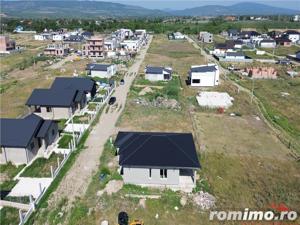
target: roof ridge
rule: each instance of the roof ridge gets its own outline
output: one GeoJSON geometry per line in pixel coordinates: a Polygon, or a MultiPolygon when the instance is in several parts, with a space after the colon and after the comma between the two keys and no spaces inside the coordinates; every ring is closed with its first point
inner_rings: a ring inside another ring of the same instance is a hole
{"type": "Polygon", "coordinates": [[[183,153],[184,153],[185,156],[194,163],[197,164],[197,162],[192,159],[180,146],[167,136],[166,136],[169,141],[174,145],[183,153]]]}
{"type": "Polygon", "coordinates": [[[141,149],[142,146],[151,139],[153,135],[150,135],[141,145],[136,148],[136,150],[129,154],[128,155],[125,159],[122,160],[122,162],[126,161],[128,159],[140,149],[141,149]]]}

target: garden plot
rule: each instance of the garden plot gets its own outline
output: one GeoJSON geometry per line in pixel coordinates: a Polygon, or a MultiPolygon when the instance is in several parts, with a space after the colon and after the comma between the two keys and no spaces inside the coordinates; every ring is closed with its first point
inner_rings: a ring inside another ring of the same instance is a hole
{"type": "Polygon", "coordinates": [[[20,178],[18,183],[17,183],[11,191],[8,196],[15,197],[28,196],[32,195],[35,199],[39,197],[39,196],[43,190],[48,188],[51,183],[53,179],[51,178],[26,178],[22,177],[24,178],[20,178]]]}

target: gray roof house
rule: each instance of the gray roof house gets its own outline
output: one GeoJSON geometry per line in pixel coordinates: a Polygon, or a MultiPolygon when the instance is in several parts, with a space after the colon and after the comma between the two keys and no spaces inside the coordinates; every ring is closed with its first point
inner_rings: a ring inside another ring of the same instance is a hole
{"type": "Polygon", "coordinates": [[[60,90],[65,90],[63,89],[70,90],[75,90],[82,91],[86,94],[89,94],[91,98],[95,96],[97,87],[96,88],[96,83],[93,79],[89,78],[81,77],[56,77],[51,87],[51,89],[60,90]]]}
{"type": "Polygon", "coordinates": [[[34,89],[31,95],[27,100],[26,105],[30,107],[31,111],[45,119],[68,119],[78,110],[84,108],[88,100],[95,96],[96,90],[96,83],[92,78],[57,77],[54,81],[50,89],[34,89]]]}
{"type": "Polygon", "coordinates": [[[92,77],[109,78],[116,74],[117,70],[117,69],[116,65],[112,64],[98,64],[92,63],[94,64],[87,64],[86,68],[87,74],[88,75],[92,77]]]}
{"type": "Polygon", "coordinates": [[[191,66],[188,76],[189,84],[193,87],[210,87],[215,86],[219,84],[219,69],[218,65],[214,64],[209,64],[205,65],[197,65],[191,66]]]}
{"type": "Polygon", "coordinates": [[[167,81],[172,79],[172,68],[160,67],[147,66],[145,69],[145,79],[152,81],[167,81]]]}
{"type": "Polygon", "coordinates": [[[1,151],[0,157],[1,163],[11,162],[15,164],[21,164],[28,163],[32,160],[39,150],[46,151],[49,147],[58,137],[58,126],[56,122],[52,120],[45,120],[35,114],[31,114],[21,119],[0,118],[1,137],[0,141],[1,151]]]}
{"type": "Polygon", "coordinates": [[[196,170],[200,169],[200,164],[197,155],[192,133],[172,133],[150,132],[119,132],[115,141],[115,145],[117,148],[117,153],[119,157],[120,172],[123,177],[125,183],[144,186],[163,187],[167,187],[176,190],[181,190],[189,192],[195,187],[196,177],[196,170]]]}

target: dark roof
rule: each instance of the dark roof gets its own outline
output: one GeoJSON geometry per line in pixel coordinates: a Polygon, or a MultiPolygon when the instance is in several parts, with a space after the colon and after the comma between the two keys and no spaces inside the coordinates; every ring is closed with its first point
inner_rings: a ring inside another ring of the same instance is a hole
{"type": "Polygon", "coordinates": [[[219,44],[215,44],[215,49],[228,49],[228,47],[226,43],[217,43],[219,44]]]}
{"type": "Polygon", "coordinates": [[[40,127],[39,131],[36,136],[37,137],[43,138],[46,137],[48,131],[52,124],[55,123],[53,120],[44,120],[44,122],[43,122],[41,127],[40,127]]]}
{"type": "Polygon", "coordinates": [[[87,64],[86,70],[87,68],[87,70],[102,71],[107,71],[107,68],[111,66],[111,64],[87,64]]]}
{"type": "Polygon", "coordinates": [[[1,129],[1,134],[0,145],[4,147],[13,147],[26,148],[30,143],[32,139],[37,133],[40,127],[43,122],[42,118],[34,114],[30,114],[30,115],[22,119],[12,119],[2,118],[0,119],[1,129]]]}
{"type": "Polygon", "coordinates": [[[286,37],[278,37],[280,38],[276,38],[275,41],[279,43],[282,42],[291,42],[291,40],[286,37]]]}
{"type": "Polygon", "coordinates": [[[227,51],[226,56],[244,56],[244,53],[242,52],[228,52],[227,51]]]}
{"type": "Polygon", "coordinates": [[[153,74],[162,74],[164,70],[165,71],[168,73],[171,73],[172,71],[163,67],[157,67],[147,66],[146,69],[146,73],[153,74]]]}
{"type": "Polygon", "coordinates": [[[239,34],[242,36],[257,36],[261,34],[255,31],[243,31],[239,34]]]}
{"type": "Polygon", "coordinates": [[[81,102],[84,97],[85,96],[84,91],[77,91],[77,93],[74,101],[77,102],[81,102]]]}
{"type": "Polygon", "coordinates": [[[193,72],[213,72],[217,70],[216,66],[200,66],[202,67],[198,66],[200,67],[191,67],[190,71],[193,72]]]}
{"type": "Polygon", "coordinates": [[[116,139],[115,144],[119,149],[119,156],[120,154],[119,164],[123,166],[142,167],[177,168],[200,168],[200,163],[199,163],[192,135],[191,133],[170,133],[148,132],[119,132],[116,139]]]}
{"type": "Polygon", "coordinates": [[[260,41],[260,43],[274,43],[276,41],[274,40],[264,40],[260,41]]]}
{"type": "Polygon", "coordinates": [[[63,41],[74,42],[82,42],[84,39],[84,37],[80,35],[71,35],[68,37],[63,41]]]}
{"type": "Polygon", "coordinates": [[[234,35],[238,35],[239,34],[239,30],[235,29],[228,29],[228,33],[234,35]]]}
{"type": "Polygon", "coordinates": [[[52,84],[51,89],[60,90],[66,89],[71,90],[77,90],[81,91],[90,92],[92,91],[95,84],[96,84],[94,80],[90,78],[80,77],[56,77],[53,83],[52,84]]]}
{"type": "Polygon", "coordinates": [[[47,106],[66,107],[70,107],[74,103],[76,95],[77,95],[77,90],[71,89],[67,89],[59,90],[61,89],[56,90],[52,89],[34,89],[31,95],[28,100],[27,99],[26,105],[34,105],[47,106]]]}
{"type": "Polygon", "coordinates": [[[285,34],[300,34],[298,31],[294,30],[288,30],[283,33],[285,34]]]}

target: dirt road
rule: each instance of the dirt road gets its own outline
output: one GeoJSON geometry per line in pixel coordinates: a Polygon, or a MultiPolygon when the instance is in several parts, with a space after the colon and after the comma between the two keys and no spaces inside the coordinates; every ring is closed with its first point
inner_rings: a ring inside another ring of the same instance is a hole
{"type": "MultiPolygon", "coordinates": [[[[99,120],[99,122],[92,130],[86,142],[87,148],[82,151],[76,160],[76,161],[49,200],[49,206],[52,206],[57,203],[62,199],[66,197],[69,205],[75,198],[75,197],[84,195],[94,173],[98,169],[99,163],[99,159],[102,153],[103,147],[108,138],[116,132],[116,128],[115,125],[120,115],[124,108],[126,102],[127,94],[135,77],[134,75],[124,77],[125,84],[117,87],[113,96],[115,96],[117,100],[117,104],[122,106],[122,110],[114,110],[112,113],[110,109],[108,113],[103,112],[99,120]]],[[[143,61],[148,48],[153,37],[151,36],[147,46],[141,50],[134,63],[128,70],[128,74],[138,74],[139,68],[143,61]]]]}

